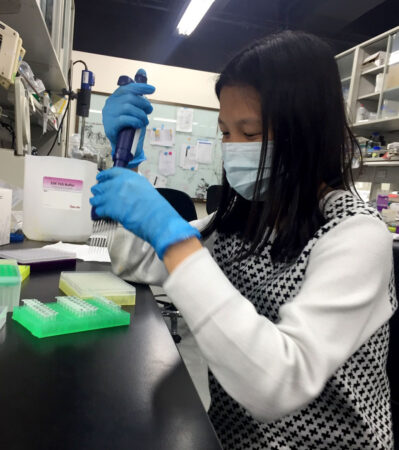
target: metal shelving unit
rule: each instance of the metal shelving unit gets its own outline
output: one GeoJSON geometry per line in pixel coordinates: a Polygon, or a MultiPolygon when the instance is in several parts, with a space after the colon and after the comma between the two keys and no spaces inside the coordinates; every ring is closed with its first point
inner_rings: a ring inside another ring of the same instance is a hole
{"type": "Polygon", "coordinates": [[[399,116],[397,117],[388,118],[373,120],[365,121],[356,123],[352,126],[352,130],[356,133],[356,135],[362,136],[364,135],[369,136],[373,132],[378,131],[382,133],[390,132],[394,132],[399,130],[399,116]]]}
{"type": "Polygon", "coordinates": [[[358,97],[358,100],[378,100],[380,95],[380,92],[376,92],[378,93],[371,93],[358,97]]]}
{"type": "Polygon", "coordinates": [[[383,72],[384,68],[384,66],[380,66],[378,67],[372,68],[361,72],[361,75],[372,75],[377,74],[383,72]]]}

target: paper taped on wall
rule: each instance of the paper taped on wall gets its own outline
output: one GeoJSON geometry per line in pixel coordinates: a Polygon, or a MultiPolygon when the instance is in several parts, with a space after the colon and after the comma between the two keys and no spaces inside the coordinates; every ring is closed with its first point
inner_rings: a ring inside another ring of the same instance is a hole
{"type": "Polygon", "coordinates": [[[153,128],[150,133],[150,144],[153,145],[163,146],[167,147],[171,147],[174,145],[175,139],[175,134],[173,129],[169,128],[153,128]]]}
{"type": "Polygon", "coordinates": [[[182,144],[180,150],[180,156],[179,165],[182,169],[194,171],[198,170],[198,163],[196,162],[197,154],[197,147],[195,146],[190,145],[186,144],[182,144]]]}
{"type": "Polygon", "coordinates": [[[174,175],[175,173],[175,150],[169,149],[164,149],[166,150],[161,150],[159,154],[159,158],[158,171],[161,175],[166,176],[174,175]]]}
{"type": "Polygon", "coordinates": [[[157,174],[155,175],[150,174],[148,178],[148,179],[153,186],[157,188],[162,188],[167,186],[167,177],[157,174]]]}
{"type": "Polygon", "coordinates": [[[197,150],[196,158],[197,162],[203,164],[211,164],[212,162],[213,157],[212,152],[212,142],[207,140],[198,140],[196,146],[196,152],[197,150]]]}
{"type": "Polygon", "coordinates": [[[177,110],[177,112],[176,131],[181,132],[187,132],[191,133],[192,131],[194,110],[191,108],[186,108],[182,107],[177,110]]]}

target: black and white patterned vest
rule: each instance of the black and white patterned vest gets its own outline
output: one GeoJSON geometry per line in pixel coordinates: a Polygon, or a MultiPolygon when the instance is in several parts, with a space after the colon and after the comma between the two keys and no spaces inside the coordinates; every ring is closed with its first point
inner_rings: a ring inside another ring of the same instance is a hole
{"type": "MultiPolygon", "coordinates": [[[[388,349],[389,327],[386,323],[373,334],[364,345],[343,364],[328,381],[319,397],[305,407],[271,423],[262,423],[256,420],[241,406],[226,393],[210,372],[211,405],[209,416],[225,450],[356,450],[387,450],[393,448],[389,385],[385,369],[388,349]]],[[[347,192],[334,197],[326,204],[324,215],[327,221],[307,244],[294,265],[271,264],[270,243],[258,257],[253,256],[241,262],[231,262],[231,258],[240,244],[238,237],[219,234],[216,239],[213,251],[214,258],[225,274],[242,295],[252,302],[258,312],[277,324],[281,306],[293,299],[301,288],[310,254],[318,239],[346,218],[359,214],[380,217],[376,211],[347,192]]],[[[397,306],[393,275],[390,284],[390,300],[393,311],[397,306]]]]}

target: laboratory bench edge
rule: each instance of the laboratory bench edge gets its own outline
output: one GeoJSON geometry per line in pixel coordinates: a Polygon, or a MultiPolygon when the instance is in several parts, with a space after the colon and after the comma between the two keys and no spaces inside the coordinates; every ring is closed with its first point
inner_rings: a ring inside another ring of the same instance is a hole
{"type": "MultiPolygon", "coordinates": [[[[8,315],[6,325],[0,332],[0,448],[10,450],[84,449],[193,450],[220,450],[221,446],[148,286],[137,284],[136,306],[123,308],[132,313],[130,326],[112,328],[40,339],[36,338],[8,315]]],[[[58,287],[60,270],[34,273],[22,283],[21,298],[36,298],[42,301],[54,301],[54,297],[62,294],[58,287]]],[[[76,271],[110,271],[110,264],[77,261],[76,271]]],[[[44,246],[42,242],[25,241],[21,244],[14,244],[2,248],[27,248],[44,246]]]]}

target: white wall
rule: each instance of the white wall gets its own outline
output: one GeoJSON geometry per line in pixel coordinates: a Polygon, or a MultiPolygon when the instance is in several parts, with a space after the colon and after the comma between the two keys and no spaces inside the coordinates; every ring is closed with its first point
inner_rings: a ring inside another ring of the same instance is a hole
{"type": "MultiPolygon", "coordinates": [[[[117,88],[117,80],[120,75],[128,75],[133,77],[139,68],[143,68],[147,71],[148,82],[156,87],[156,92],[148,98],[159,101],[199,107],[219,109],[219,103],[213,88],[219,74],[158,64],[77,51],[72,51],[72,61],[83,60],[95,76],[95,85],[92,91],[110,94],[117,88]]],[[[75,93],[80,87],[82,64],[76,64],[73,69],[72,85],[75,93]]],[[[75,133],[76,101],[73,101],[70,106],[69,125],[69,134],[75,133]]]]}
{"type": "Polygon", "coordinates": [[[207,216],[208,215],[206,211],[206,204],[202,202],[195,202],[194,200],[194,203],[198,219],[201,219],[207,216]]]}
{"type": "MultiPolygon", "coordinates": [[[[118,77],[122,75],[128,75],[133,78],[138,68],[144,68],[148,76],[148,82],[156,87],[156,91],[150,98],[159,101],[210,108],[219,108],[219,104],[214,91],[214,87],[218,74],[214,73],[176,67],[132,60],[76,51],[72,51],[72,61],[81,59],[87,63],[89,69],[95,73],[95,82],[94,91],[106,93],[111,93],[116,89],[118,77]]],[[[73,75],[73,90],[80,88],[80,76],[83,65],[75,64],[73,75]]]]}

